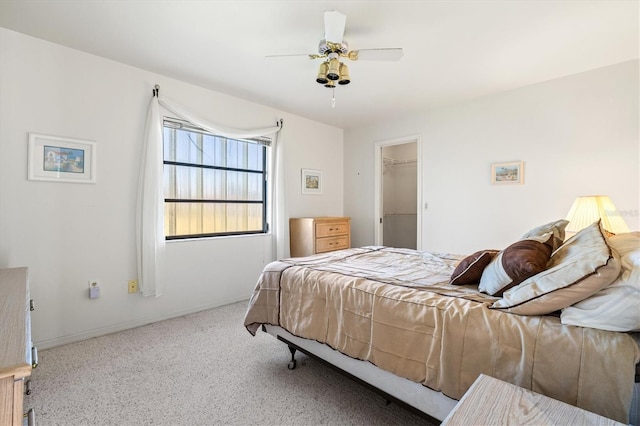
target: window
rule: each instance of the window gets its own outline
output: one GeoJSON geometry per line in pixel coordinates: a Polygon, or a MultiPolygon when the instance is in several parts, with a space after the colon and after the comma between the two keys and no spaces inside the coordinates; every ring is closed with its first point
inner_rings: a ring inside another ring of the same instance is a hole
{"type": "Polygon", "coordinates": [[[165,233],[167,240],[174,239],[266,233],[268,229],[266,218],[267,207],[266,172],[268,140],[237,140],[215,135],[176,120],[164,119],[164,165],[165,233]]]}

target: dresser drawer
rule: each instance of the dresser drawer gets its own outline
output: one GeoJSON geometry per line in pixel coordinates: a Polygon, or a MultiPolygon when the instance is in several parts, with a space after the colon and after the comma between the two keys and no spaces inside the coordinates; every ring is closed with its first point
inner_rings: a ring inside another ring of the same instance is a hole
{"type": "Polygon", "coordinates": [[[316,238],[320,238],[329,236],[344,235],[349,233],[349,226],[347,222],[343,222],[339,223],[316,223],[316,238]]]}
{"type": "Polygon", "coordinates": [[[342,236],[334,237],[318,238],[316,241],[316,253],[328,252],[329,251],[340,250],[349,248],[349,238],[346,234],[342,236]]]}

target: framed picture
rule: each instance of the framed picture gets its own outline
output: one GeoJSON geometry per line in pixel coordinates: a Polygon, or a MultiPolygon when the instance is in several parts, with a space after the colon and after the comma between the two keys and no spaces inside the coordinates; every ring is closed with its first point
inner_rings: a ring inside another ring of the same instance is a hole
{"type": "Polygon", "coordinates": [[[505,184],[524,184],[524,161],[516,161],[514,162],[509,162],[493,163],[491,166],[491,183],[500,185],[505,184]]]}
{"type": "Polygon", "coordinates": [[[322,194],[322,172],[317,170],[302,169],[302,178],[301,182],[302,186],[302,194],[322,194]]]}
{"type": "Polygon", "coordinates": [[[92,141],[59,137],[34,133],[30,133],[28,151],[28,179],[36,181],[47,181],[81,183],[96,183],[96,143],[92,141]]]}

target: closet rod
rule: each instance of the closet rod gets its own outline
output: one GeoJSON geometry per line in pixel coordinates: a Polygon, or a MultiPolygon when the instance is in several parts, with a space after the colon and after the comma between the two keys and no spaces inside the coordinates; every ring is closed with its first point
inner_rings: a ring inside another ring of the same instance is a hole
{"type": "Polygon", "coordinates": [[[417,159],[401,160],[390,158],[385,157],[383,160],[386,164],[387,163],[394,165],[401,164],[406,164],[417,163],[417,159]]]}

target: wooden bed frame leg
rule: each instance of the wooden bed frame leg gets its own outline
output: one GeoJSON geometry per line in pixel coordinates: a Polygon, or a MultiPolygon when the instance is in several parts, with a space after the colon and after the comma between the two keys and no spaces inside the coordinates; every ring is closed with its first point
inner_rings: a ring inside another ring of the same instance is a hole
{"type": "Polygon", "coordinates": [[[291,354],[291,360],[288,365],[288,369],[291,370],[295,369],[297,364],[295,358],[295,356],[296,348],[292,347],[293,346],[288,346],[289,350],[291,354]]]}

